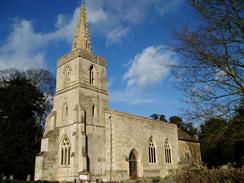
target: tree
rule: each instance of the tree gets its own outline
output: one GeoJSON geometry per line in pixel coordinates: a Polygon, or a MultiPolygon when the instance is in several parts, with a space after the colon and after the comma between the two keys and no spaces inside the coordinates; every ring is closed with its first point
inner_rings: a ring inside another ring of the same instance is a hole
{"type": "Polygon", "coordinates": [[[201,1],[193,0],[189,2],[197,15],[197,20],[198,24],[191,30],[186,26],[182,31],[174,33],[177,43],[174,47],[174,51],[177,52],[181,59],[180,64],[175,67],[174,72],[179,82],[178,83],[177,87],[183,91],[185,95],[185,100],[191,107],[186,112],[191,119],[208,119],[212,116],[221,117],[231,117],[235,111],[236,106],[240,100],[240,98],[244,96],[244,57],[244,10],[243,1],[237,0],[228,0],[224,1],[218,0],[214,1],[204,0],[201,1]]]}
{"type": "Polygon", "coordinates": [[[232,161],[236,162],[236,165],[240,167],[243,165],[244,165],[244,97],[242,97],[239,105],[236,110],[235,114],[233,118],[229,120],[227,129],[225,132],[224,137],[228,137],[224,139],[226,140],[225,141],[230,143],[233,147],[234,153],[234,160],[232,161]]]}
{"type": "Polygon", "coordinates": [[[6,175],[13,174],[17,178],[23,179],[29,174],[34,174],[35,158],[36,155],[39,151],[40,145],[40,141],[42,134],[42,128],[38,120],[42,115],[44,111],[44,105],[45,101],[44,96],[40,90],[28,80],[19,76],[14,77],[16,78],[1,82],[0,89],[0,163],[0,172],[6,175]]]}
{"type": "Polygon", "coordinates": [[[183,122],[182,118],[178,116],[171,116],[169,119],[169,123],[172,123],[177,125],[178,127],[179,128],[186,132],[190,135],[193,136],[197,134],[197,127],[196,129],[193,125],[193,123],[187,123],[183,122]]]}
{"type": "Polygon", "coordinates": [[[32,69],[26,70],[21,72],[15,69],[8,69],[4,70],[0,70],[0,83],[5,83],[5,81],[9,81],[18,77],[22,77],[27,79],[43,93],[45,102],[44,103],[45,112],[41,115],[39,119],[38,119],[42,126],[44,126],[44,123],[45,119],[50,111],[52,110],[53,98],[55,91],[56,80],[54,74],[46,70],[40,69],[32,69]]]}
{"type": "Polygon", "coordinates": [[[155,120],[160,121],[168,122],[167,121],[166,116],[162,114],[152,114],[150,117],[155,120]]]}
{"type": "Polygon", "coordinates": [[[182,125],[183,121],[181,117],[177,116],[172,116],[169,118],[169,122],[175,124],[179,127],[182,125]]]}
{"type": "Polygon", "coordinates": [[[216,166],[224,164],[230,162],[237,164],[236,165],[241,167],[243,164],[242,160],[244,151],[244,115],[243,111],[244,107],[244,102],[242,99],[239,105],[235,111],[234,117],[228,120],[226,120],[219,118],[212,118],[203,123],[200,127],[199,139],[201,144],[202,159],[210,166],[216,166]]]}
{"type": "Polygon", "coordinates": [[[159,116],[159,120],[162,121],[167,122],[166,116],[162,114],[160,115],[159,116]]]}
{"type": "Polygon", "coordinates": [[[43,126],[44,126],[44,122],[48,114],[52,109],[53,105],[53,96],[55,95],[56,83],[56,79],[54,75],[54,74],[49,71],[41,69],[30,69],[23,72],[22,73],[25,78],[29,80],[43,93],[45,101],[44,106],[45,110],[43,114],[40,118],[39,120],[42,125],[43,126]]]}
{"type": "Polygon", "coordinates": [[[217,166],[228,163],[229,162],[233,159],[233,152],[230,145],[228,145],[228,147],[223,138],[223,134],[224,130],[227,126],[227,122],[223,119],[215,118],[211,118],[200,126],[199,141],[200,139],[202,158],[203,162],[207,163],[208,167],[217,166]],[[227,152],[231,150],[231,153],[227,152]]]}
{"type": "Polygon", "coordinates": [[[159,119],[159,115],[157,114],[152,114],[150,117],[155,120],[158,120],[159,119]]]}

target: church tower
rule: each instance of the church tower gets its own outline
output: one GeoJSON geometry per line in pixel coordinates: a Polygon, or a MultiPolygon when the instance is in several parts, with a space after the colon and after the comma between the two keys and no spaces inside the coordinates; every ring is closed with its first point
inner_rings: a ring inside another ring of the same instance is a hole
{"type": "Polygon", "coordinates": [[[107,110],[108,98],[106,88],[106,63],[104,59],[92,53],[91,44],[87,21],[85,4],[83,3],[80,10],[80,14],[73,41],[71,52],[65,55],[58,60],[57,69],[57,74],[56,93],[54,99],[53,109],[46,119],[45,130],[41,144],[41,151],[36,158],[35,176],[35,180],[47,180],[74,181],[74,179],[100,179],[105,172],[105,128],[104,111],[107,110]]]}

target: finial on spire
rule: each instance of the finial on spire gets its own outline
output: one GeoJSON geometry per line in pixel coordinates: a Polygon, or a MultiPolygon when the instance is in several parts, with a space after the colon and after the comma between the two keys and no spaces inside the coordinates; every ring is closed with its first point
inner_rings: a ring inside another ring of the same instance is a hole
{"type": "Polygon", "coordinates": [[[82,49],[91,52],[91,48],[90,35],[89,35],[87,19],[86,15],[85,0],[83,0],[82,3],[80,10],[80,15],[78,21],[78,23],[76,29],[75,36],[73,40],[72,51],[74,51],[78,49],[82,49]]]}

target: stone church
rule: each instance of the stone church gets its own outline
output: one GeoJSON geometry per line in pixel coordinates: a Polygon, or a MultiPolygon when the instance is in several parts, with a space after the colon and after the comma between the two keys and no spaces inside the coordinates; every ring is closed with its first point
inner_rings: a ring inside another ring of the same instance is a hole
{"type": "Polygon", "coordinates": [[[183,167],[193,164],[198,165],[201,163],[200,148],[198,141],[184,132],[178,129],[176,125],[157,121],[150,119],[112,110],[108,108],[108,102],[109,100],[106,88],[106,61],[101,57],[94,54],[91,49],[91,45],[86,16],[86,10],[83,3],[80,10],[80,14],[74,38],[71,52],[65,55],[58,60],[57,69],[57,75],[56,92],[52,111],[46,119],[45,130],[41,143],[41,149],[36,158],[35,171],[35,180],[80,181],[118,181],[138,177],[148,177],[159,176],[164,177],[174,172],[183,167]]]}

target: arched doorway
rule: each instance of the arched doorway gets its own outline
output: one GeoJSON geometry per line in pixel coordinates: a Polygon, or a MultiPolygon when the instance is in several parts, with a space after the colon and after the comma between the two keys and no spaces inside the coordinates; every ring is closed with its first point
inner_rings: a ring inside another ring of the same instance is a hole
{"type": "Polygon", "coordinates": [[[135,152],[135,150],[134,150],[130,153],[129,160],[129,176],[132,178],[136,178],[137,176],[137,160],[135,152]]]}

